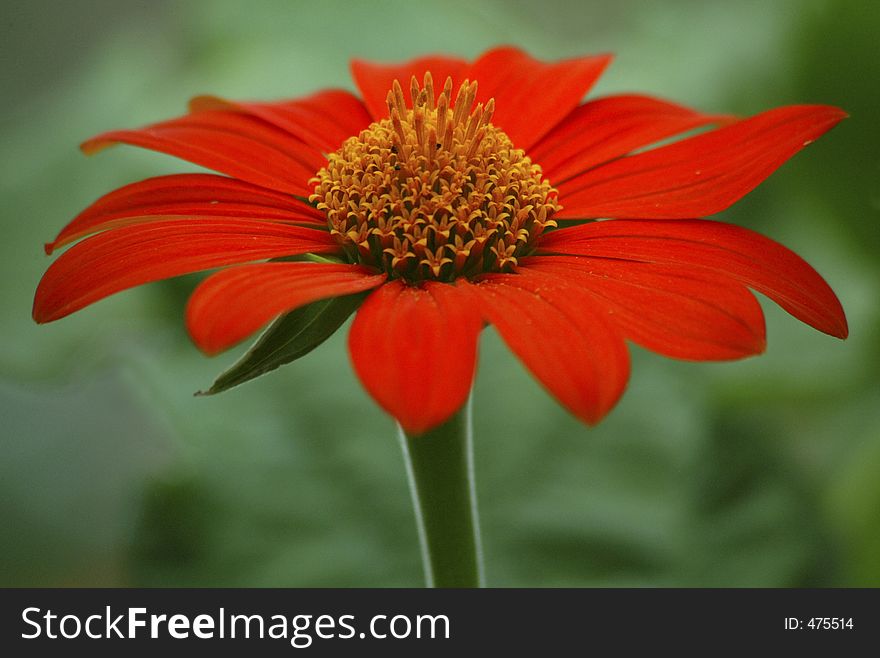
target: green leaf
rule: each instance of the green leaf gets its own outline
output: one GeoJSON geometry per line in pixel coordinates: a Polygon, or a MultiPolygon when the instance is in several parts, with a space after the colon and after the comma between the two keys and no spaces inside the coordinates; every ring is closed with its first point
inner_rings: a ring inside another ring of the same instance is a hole
{"type": "Polygon", "coordinates": [[[197,392],[196,395],[211,395],[225,391],[264,374],[304,356],[330,337],[360,305],[367,293],[360,293],[317,301],[299,308],[276,319],[241,359],[219,376],[208,390],[197,392]]]}

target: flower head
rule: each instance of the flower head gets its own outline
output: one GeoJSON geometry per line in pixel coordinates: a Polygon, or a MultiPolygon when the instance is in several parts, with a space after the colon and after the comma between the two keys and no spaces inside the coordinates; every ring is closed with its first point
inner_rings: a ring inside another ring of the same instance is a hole
{"type": "Polygon", "coordinates": [[[492,121],[494,98],[473,108],[478,82],[463,82],[453,103],[451,77],[436,97],[430,70],[424,74],[424,87],[412,76],[410,91],[412,109],[407,107],[399,81],[395,80],[387,96],[389,115],[345,142],[313,180],[316,185],[310,201],[327,216],[330,231],[344,249],[349,260],[383,270],[391,279],[400,278],[412,285],[429,280],[452,281],[494,271],[514,271],[518,257],[533,252],[545,228],[557,226],[552,217],[558,208],[557,193],[543,177],[540,166],[535,164],[492,121]]]}
{"type": "Polygon", "coordinates": [[[329,298],[362,299],[348,339],[354,368],[370,394],[411,433],[424,431],[446,420],[465,401],[474,376],[478,335],[485,322],[493,325],[526,366],[563,405],[586,422],[595,423],[613,408],[630,374],[626,339],[674,359],[731,360],[763,352],[766,333],[761,309],[749,288],[763,293],[801,321],[838,338],[848,335],[844,313],[833,291],[805,261],[778,243],[737,226],[698,218],[722,211],[754,188],[786,160],[846,116],[835,107],[812,105],[781,107],[746,119],[706,114],[651,97],[627,94],[580,102],[611,59],[601,55],[545,64],[514,48],[502,46],[470,62],[448,57],[426,57],[395,66],[354,61],[353,74],[362,97],[336,90],[276,103],[238,103],[205,96],[193,100],[188,115],[141,129],[108,132],[83,143],[87,153],[121,142],[169,153],[224,174],[182,174],[149,179],[110,192],[81,213],[47,247],[47,252],[76,241],[47,271],[36,293],[33,316],[39,323],[55,320],[122,289],[168,277],[220,267],[195,290],[187,309],[187,325],[197,346],[211,355],[237,344],[277,317],[329,298]],[[657,142],[708,125],[710,130],[646,150],[657,142]],[[289,259],[310,254],[321,262],[289,259]]]}

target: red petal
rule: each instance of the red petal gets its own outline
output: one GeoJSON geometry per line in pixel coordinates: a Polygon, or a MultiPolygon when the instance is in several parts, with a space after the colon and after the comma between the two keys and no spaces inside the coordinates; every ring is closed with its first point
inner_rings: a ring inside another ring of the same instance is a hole
{"type": "Polygon", "coordinates": [[[39,284],[34,301],[33,318],[40,323],[58,319],[116,292],[145,283],[220,266],[267,258],[306,253],[335,253],[340,248],[327,232],[283,224],[241,219],[206,219],[195,222],[174,220],[127,226],[93,236],[71,247],[50,266],[39,284]]]}
{"type": "Polygon", "coordinates": [[[277,316],[309,303],[322,299],[361,292],[381,284],[386,276],[360,266],[345,264],[327,264],[288,262],[277,262],[245,265],[226,269],[212,275],[198,286],[188,303],[186,315],[189,332],[199,348],[208,354],[214,354],[231,347],[252,334],[277,316]]]}
{"type": "Polygon", "coordinates": [[[573,176],[655,142],[692,129],[715,122],[728,121],[731,117],[704,114],[677,104],[641,95],[622,95],[597,99],[578,107],[528,152],[532,160],[542,165],[546,177],[557,186],[573,176]]]}
{"type": "Polygon", "coordinates": [[[298,195],[306,196],[311,192],[307,182],[326,161],[319,151],[280,129],[254,117],[235,112],[221,111],[204,111],[134,130],[116,130],[99,135],[82,144],[83,151],[90,154],[118,142],[139,146],[176,156],[194,163],[267,188],[298,195]]]}
{"type": "Polygon", "coordinates": [[[725,209],[753,189],[789,158],[835,125],[847,115],[840,109],[828,106],[791,106],[775,109],[669,145],[617,160],[577,176],[559,186],[560,200],[564,208],[556,216],[561,219],[600,217],[657,219],[682,218],[714,214],[725,209]]]}
{"type": "Polygon", "coordinates": [[[441,90],[447,77],[451,77],[456,91],[463,78],[463,72],[468,64],[462,59],[443,56],[426,56],[398,64],[383,64],[360,60],[352,60],[351,65],[352,75],[370,113],[376,121],[388,116],[386,96],[396,78],[404,89],[409,89],[409,80],[415,75],[421,85],[425,71],[430,71],[437,91],[441,90]]]}
{"type": "Polygon", "coordinates": [[[174,218],[192,220],[222,217],[234,217],[325,226],[327,221],[312,207],[291,196],[230,178],[208,174],[180,174],[152,178],[122,187],[100,198],[82,212],[60,232],[55,241],[46,245],[46,253],[95,232],[127,225],[174,218]]]}
{"type": "Polygon", "coordinates": [[[675,358],[695,360],[719,360],[734,359],[759,353],[765,348],[765,333],[763,313],[755,297],[741,284],[693,268],[613,259],[566,256],[540,256],[520,260],[521,266],[582,286],[596,295],[607,310],[608,318],[616,324],[626,337],[653,351],[675,358]]]}
{"type": "Polygon", "coordinates": [[[343,90],[325,90],[304,98],[268,103],[235,102],[211,96],[201,96],[190,100],[190,108],[194,113],[209,110],[229,110],[252,115],[287,132],[311,146],[325,153],[336,151],[345,139],[357,135],[370,124],[371,118],[362,102],[351,93],[343,90]]]}
{"type": "Polygon", "coordinates": [[[535,59],[523,51],[513,47],[500,47],[484,53],[463,76],[478,82],[478,100],[484,103],[494,96],[496,107],[492,123],[505,131],[517,148],[527,150],[577,106],[613,58],[609,55],[584,57],[548,63],[535,59]]]}
{"type": "Polygon", "coordinates": [[[816,271],[796,254],[780,244],[755,232],[733,225],[709,220],[672,220],[664,222],[629,220],[613,220],[596,222],[551,232],[545,235],[540,245],[541,252],[588,256],[671,264],[713,271],[740,282],[766,295],[795,317],[821,331],[844,339],[848,333],[845,314],[834,292],[816,271]]]}
{"type": "Polygon", "coordinates": [[[397,419],[407,432],[419,434],[444,422],[465,403],[470,390],[475,368],[477,339],[481,326],[479,313],[462,291],[449,284],[429,282],[420,288],[404,285],[397,279],[383,286],[370,295],[356,315],[349,337],[350,351],[354,367],[364,386],[381,407],[397,419]]]}
{"type": "Polygon", "coordinates": [[[629,375],[629,359],[625,344],[618,329],[606,320],[607,310],[598,303],[595,297],[581,288],[522,268],[519,274],[490,274],[480,283],[472,284],[460,279],[457,284],[473,294],[486,320],[494,325],[510,348],[549,391],[571,412],[587,423],[595,424],[609,412],[624,390],[629,375]]]}

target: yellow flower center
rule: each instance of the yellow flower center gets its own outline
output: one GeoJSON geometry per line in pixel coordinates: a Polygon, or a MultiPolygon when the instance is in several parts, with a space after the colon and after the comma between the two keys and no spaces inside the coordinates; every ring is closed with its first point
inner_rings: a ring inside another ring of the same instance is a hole
{"type": "Polygon", "coordinates": [[[486,272],[511,271],[518,258],[530,253],[544,228],[557,226],[552,217],[559,208],[556,191],[542,176],[542,169],[512,144],[506,133],[491,124],[495,99],[473,107],[478,83],[465,81],[459,88],[455,102],[451,103],[452,82],[449,77],[436,98],[430,73],[426,73],[422,88],[413,76],[410,87],[413,109],[407,109],[400,83],[396,79],[387,97],[391,117],[373,123],[358,135],[346,140],[311,181],[315,189],[309,200],[327,215],[328,227],[351,261],[374,267],[414,285],[423,280],[449,281],[486,272]]]}

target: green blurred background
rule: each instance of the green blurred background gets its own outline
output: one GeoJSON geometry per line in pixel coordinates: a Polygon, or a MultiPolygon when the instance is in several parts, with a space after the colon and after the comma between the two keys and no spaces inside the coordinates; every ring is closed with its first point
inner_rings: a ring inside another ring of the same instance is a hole
{"type": "Polygon", "coordinates": [[[878,277],[880,14],[877,3],[822,0],[731,2],[467,1],[420,2],[36,1],[2,2],[0,115],[2,216],[0,387],[0,585],[13,586],[419,586],[421,575],[414,523],[393,425],[363,393],[348,365],[344,330],[309,356],[269,376],[214,398],[192,397],[243,351],[207,360],[188,342],[181,315],[193,278],[155,284],[113,297],[55,324],[38,327],[29,319],[33,291],[48,262],[41,245],[94,198],[126,182],[193,168],[167,157],[122,147],[87,161],[75,148],[80,140],[106,129],[135,126],[179,114],[189,96],[209,92],[236,98],[270,99],[304,94],[326,86],[350,87],[348,58],[400,59],[435,50],[472,57],[493,44],[514,43],[545,59],[612,50],[618,57],[594,93],[644,91],[711,111],[751,113],[786,103],[816,102],[840,105],[853,117],[801,154],[722,218],[760,230],[805,256],[836,289],[849,315],[852,337],[843,343],[809,329],[767,303],[769,346],[765,356],[732,364],[695,364],[671,361],[634,348],[631,386],[611,416],[595,430],[576,423],[531,379],[491,329],[484,333],[475,392],[476,470],[490,585],[504,586],[880,586],[880,411],[878,277]]]}

